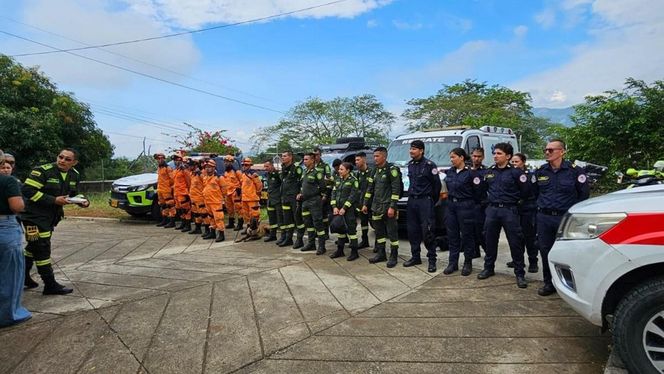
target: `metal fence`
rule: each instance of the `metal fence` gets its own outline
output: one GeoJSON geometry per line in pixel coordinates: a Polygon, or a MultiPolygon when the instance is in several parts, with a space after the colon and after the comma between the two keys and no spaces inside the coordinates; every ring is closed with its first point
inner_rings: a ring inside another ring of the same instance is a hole
{"type": "Polygon", "coordinates": [[[97,181],[80,181],[79,188],[81,193],[100,192],[106,192],[110,191],[112,183],[115,181],[113,180],[101,180],[97,181]]]}

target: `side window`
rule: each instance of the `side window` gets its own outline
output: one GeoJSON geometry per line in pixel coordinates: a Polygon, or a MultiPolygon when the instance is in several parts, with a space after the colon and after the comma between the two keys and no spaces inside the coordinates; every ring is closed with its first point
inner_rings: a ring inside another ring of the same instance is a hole
{"type": "Polygon", "coordinates": [[[470,136],[467,140],[465,148],[466,152],[470,155],[472,153],[473,149],[480,147],[480,143],[479,138],[478,136],[470,136]]]}

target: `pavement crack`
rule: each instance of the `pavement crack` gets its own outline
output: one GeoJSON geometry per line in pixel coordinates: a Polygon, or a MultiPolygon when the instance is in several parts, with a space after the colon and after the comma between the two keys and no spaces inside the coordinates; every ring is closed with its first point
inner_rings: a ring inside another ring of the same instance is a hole
{"type": "Polygon", "coordinates": [[[260,327],[260,324],[258,320],[258,316],[253,293],[249,281],[248,276],[245,276],[245,279],[249,293],[250,298],[251,300],[254,317],[255,325],[256,323],[257,332],[261,349],[261,357],[264,358],[266,357],[265,353],[265,349],[263,340],[260,327]]]}

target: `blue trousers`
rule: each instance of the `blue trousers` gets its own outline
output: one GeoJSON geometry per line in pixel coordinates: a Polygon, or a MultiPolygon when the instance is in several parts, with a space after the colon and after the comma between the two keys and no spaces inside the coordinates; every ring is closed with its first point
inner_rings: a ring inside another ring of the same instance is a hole
{"type": "Polygon", "coordinates": [[[481,254],[480,247],[486,250],[485,241],[485,237],[484,228],[485,218],[486,204],[481,203],[479,204],[475,204],[474,209],[474,218],[475,222],[474,226],[475,236],[475,251],[479,254],[481,254]]]}
{"type": "Polygon", "coordinates": [[[494,270],[501,228],[505,230],[514,267],[514,274],[517,276],[525,276],[524,263],[523,234],[521,229],[519,213],[517,207],[500,207],[488,206],[486,212],[486,217],[484,229],[485,233],[486,254],[484,267],[485,269],[494,270]]]}
{"type": "Polygon", "coordinates": [[[555,241],[558,229],[563,217],[562,215],[556,216],[548,215],[541,213],[537,213],[537,230],[540,253],[542,258],[543,278],[545,285],[552,285],[552,276],[548,261],[548,255],[555,241]]]}
{"type": "Polygon", "coordinates": [[[414,199],[409,198],[407,208],[407,228],[408,236],[411,248],[411,255],[415,258],[420,258],[420,254],[421,250],[420,246],[423,241],[427,251],[427,256],[431,262],[436,260],[436,242],[432,231],[435,220],[433,208],[434,203],[430,197],[414,199]]]}
{"type": "Polygon", "coordinates": [[[537,213],[536,208],[530,208],[520,209],[520,218],[521,226],[524,238],[523,244],[527,254],[529,264],[537,264],[538,260],[538,253],[539,251],[537,237],[537,227],[536,223],[537,219],[537,213]]]}
{"type": "Polygon", "coordinates": [[[474,201],[470,200],[456,202],[449,200],[447,206],[445,217],[449,248],[449,264],[458,264],[461,250],[464,254],[464,263],[471,263],[475,249],[475,227],[476,205],[474,201]]]}
{"type": "Polygon", "coordinates": [[[21,299],[23,292],[25,265],[22,249],[22,229],[15,216],[10,215],[0,217],[0,327],[7,326],[17,323],[30,318],[32,314],[21,305],[21,299]]]}

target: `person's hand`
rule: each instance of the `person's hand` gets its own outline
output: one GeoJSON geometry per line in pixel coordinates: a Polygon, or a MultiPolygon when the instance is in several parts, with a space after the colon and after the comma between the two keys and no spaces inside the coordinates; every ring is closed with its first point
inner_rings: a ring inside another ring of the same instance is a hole
{"type": "Polygon", "coordinates": [[[69,204],[68,200],[67,202],[67,197],[69,196],[64,195],[62,196],[57,196],[55,199],[55,204],[61,206],[63,206],[69,204]]]}
{"type": "Polygon", "coordinates": [[[327,201],[327,197],[326,195],[322,195],[321,197],[321,201],[324,205],[327,201]]]}
{"type": "Polygon", "coordinates": [[[387,214],[389,218],[394,218],[395,216],[395,209],[390,207],[391,208],[388,208],[387,214]]]}
{"type": "Polygon", "coordinates": [[[365,205],[364,205],[361,210],[363,214],[367,214],[368,212],[368,207],[365,205]]]}
{"type": "Polygon", "coordinates": [[[302,199],[302,195],[300,192],[298,195],[297,193],[296,199],[297,201],[301,201],[302,199]]]}
{"type": "Polygon", "coordinates": [[[345,212],[345,208],[341,208],[338,212],[338,214],[343,216],[344,215],[346,211],[345,212]]]}
{"type": "Polygon", "coordinates": [[[339,215],[340,213],[340,211],[336,206],[333,210],[333,215],[339,215]]]}

